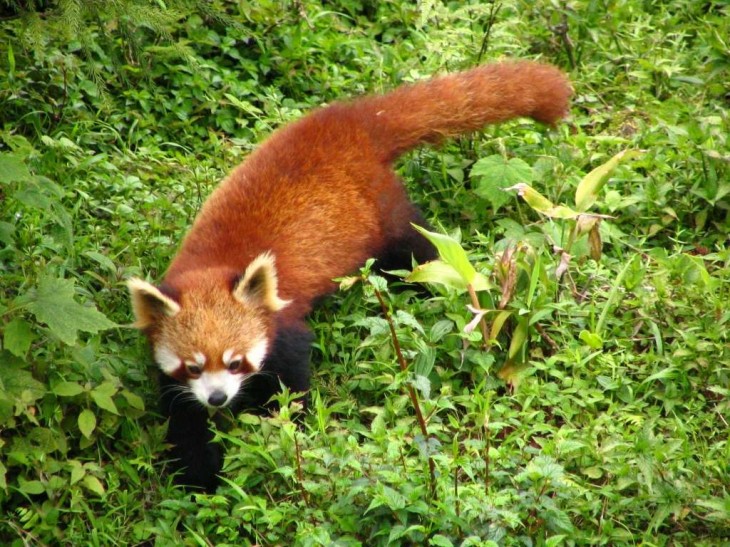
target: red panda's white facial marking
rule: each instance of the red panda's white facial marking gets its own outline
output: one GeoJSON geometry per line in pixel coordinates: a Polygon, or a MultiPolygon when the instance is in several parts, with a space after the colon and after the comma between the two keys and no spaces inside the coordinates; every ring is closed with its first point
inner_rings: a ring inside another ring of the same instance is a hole
{"type": "Polygon", "coordinates": [[[224,407],[234,399],[247,375],[243,374],[236,374],[225,371],[217,371],[215,372],[204,372],[197,378],[192,378],[188,380],[188,385],[191,391],[200,402],[209,407],[224,407]]]}
{"type": "Polygon", "coordinates": [[[179,369],[182,361],[172,350],[167,347],[162,345],[159,345],[154,348],[154,360],[165,374],[171,375],[179,369]]]}
{"type": "Polygon", "coordinates": [[[264,338],[252,346],[252,347],[246,354],[246,359],[250,366],[256,371],[260,371],[268,351],[268,341],[264,338]]]}
{"type": "Polygon", "coordinates": [[[136,326],[145,330],[151,341],[155,360],[163,372],[179,381],[183,389],[194,396],[201,403],[210,407],[228,406],[248,377],[261,371],[270,346],[269,339],[275,335],[275,315],[290,303],[278,295],[276,271],[273,254],[266,252],[253,259],[238,279],[235,270],[221,269],[192,270],[177,278],[176,284],[166,286],[166,292],[142,280],[130,280],[129,287],[135,308],[136,326]]]}

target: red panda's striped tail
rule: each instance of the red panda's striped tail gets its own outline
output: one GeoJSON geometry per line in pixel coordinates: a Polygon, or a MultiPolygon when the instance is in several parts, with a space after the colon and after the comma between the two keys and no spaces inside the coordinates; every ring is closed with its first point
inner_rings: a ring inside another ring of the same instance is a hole
{"type": "Polygon", "coordinates": [[[439,141],[444,138],[481,129],[488,124],[501,122],[517,117],[529,117],[551,126],[567,114],[572,90],[566,76],[554,66],[528,61],[482,65],[473,69],[398,88],[393,92],[352,103],[364,120],[368,120],[374,143],[388,161],[422,143],[439,141]]]}

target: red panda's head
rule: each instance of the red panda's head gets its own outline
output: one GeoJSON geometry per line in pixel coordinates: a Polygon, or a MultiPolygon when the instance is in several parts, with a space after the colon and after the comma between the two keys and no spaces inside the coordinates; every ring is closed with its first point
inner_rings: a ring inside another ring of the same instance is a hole
{"type": "Polygon", "coordinates": [[[247,378],[259,372],[270,349],[274,315],[289,303],[278,297],[276,271],[273,257],[266,252],[252,261],[240,278],[231,282],[230,277],[216,275],[216,271],[200,270],[187,272],[181,290],[172,293],[139,279],[131,279],[128,284],[135,316],[135,326],[146,333],[152,345],[154,359],[164,373],[176,379],[201,403],[210,407],[223,407],[231,402],[247,378]]]}

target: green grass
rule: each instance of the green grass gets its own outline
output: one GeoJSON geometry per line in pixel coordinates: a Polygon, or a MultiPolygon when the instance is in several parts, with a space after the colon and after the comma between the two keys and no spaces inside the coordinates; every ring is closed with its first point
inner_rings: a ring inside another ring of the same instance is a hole
{"type": "Polygon", "coordinates": [[[378,2],[168,2],[169,9],[133,0],[122,10],[13,19],[10,1],[0,5],[0,165],[0,541],[5,545],[624,545],[721,545],[730,541],[730,310],[730,160],[728,103],[730,14],[726,3],[715,1],[507,2],[378,2]],[[504,57],[540,58],[567,70],[576,90],[571,119],[553,132],[521,119],[442,146],[410,153],[398,166],[413,196],[440,231],[456,236],[472,265],[492,285],[473,302],[463,290],[436,284],[431,295],[387,288],[365,271],[364,282],[333,296],[312,317],[313,406],[298,429],[285,395],[282,413],[269,419],[223,416],[218,429],[227,450],[224,485],[216,495],[189,495],[172,486],[164,458],[164,424],[156,413],[155,369],[142,338],[133,328],[123,280],[135,274],[159,280],[201,204],[219,179],[275,128],[320,104],[504,57]],[[525,201],[484,187],[501,183],[471,167],[503,161],[552,202],[571,206],[582,177],[624,149],[642,152],[617,166],[589,212],[611,216],[600,223],[601,256],[586,234],[571,241],[572,222],[539,215],[525,201]],[[465,333],[471,303],[480,305],[493,335],[486,348],[479,328],[465,333]],[[410,370],[402,372],[388,327],[392,324],[410,370]],[[409,392],[414,387],[428,435],[423,436],[409,392]],[[555,247],[571,249],[567,272],[556,277],[561,258],[555,247]]]}

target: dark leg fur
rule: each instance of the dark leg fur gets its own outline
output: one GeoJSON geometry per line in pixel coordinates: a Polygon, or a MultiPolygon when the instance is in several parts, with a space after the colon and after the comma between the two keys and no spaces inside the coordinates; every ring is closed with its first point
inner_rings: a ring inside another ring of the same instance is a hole
{"type": "MultiPolygon", "coordinates": [[[[212,442],[213,436],[208,423],[208,410],[196,400],[192,400],[189,394],[181,392],[177,381],[163,374],[160,384],[163,415],[169,418],[167,441],[172,445],[171,452],[174,468],[180,472],[175,481],[179,484],[213,493],[219,484],[218,474],[223,466],[223,449],[220,444],[212,442]]],[[[310,371],[309,364],[309,350],[312,337],[311,333],[303,327],[284,329],[279,331],[269,355],[265,361],[262,374],[255,375],[242,388],[231,407],[234,413],[245,411],[265,415],[276,407],[268,402],[273,395],[280,391],[280,381],[294,392],[306,392],[309,388],[310,371]]]]}
{"type": "Polygon", "coordinates": [[[433,245],[412,227],[409,223],[414,223],[427,229],[431,229],[416,206],[412,206],[411,216],[408,220],[408,225],[403,234],[388,241],[379,255],[377,264],[380,270],[387,271],[400,269],[411,270],[413,257],[419,264],[436,259],[438,255],[433,245]]]}
{"type": "Polygon", "coordinates": [[[213,435],[208,424],[208,410],[189,394],[181,391],[179,382],[162,373],[160,383],[163,416],[169,417],[167,440],[172,446],[171,450],[172,464],[176,471],[180,471],[176,478],[177,484],[214,493],[219,481],[217,475],[223,465],[223,451],[219,444],[212,443],[213,435]]]}
{"type": "Polygon", "coordinates": [[[276,409],[276,404],[269,401],[273,396],[281,391],[281,384],[287,386],[291,392],[305,392],[309,390],[311,373],[309,363],[310,345],[313,338],[311,332],[303,326],[280,329],[270,352],[266,358],[261,373],[257,374],[247,381],[234,402],[233,412],[244,411],[259,414],[266,414],[276,409]]]}

